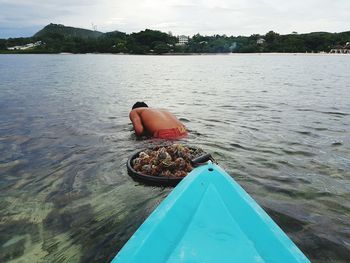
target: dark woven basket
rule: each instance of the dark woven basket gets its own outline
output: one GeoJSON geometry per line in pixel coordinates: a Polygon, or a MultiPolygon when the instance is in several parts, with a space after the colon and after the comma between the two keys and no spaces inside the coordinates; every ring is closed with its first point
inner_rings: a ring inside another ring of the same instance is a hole
{"type": "MultiPolygon", "coordinates": [[[[127,164],[127,170],[129,175],[134,179],[146,184],[160,186],[175,186],[185,177],[172,177],[156,176],[148,175],[138,172],[133,168],[132,164],[133,160],[137,158],[142,151],[145,151],[145,149],[135,153],[128,159],[127,164]]],[[[206,160],[209,158],[210,154],[206,154],[202,156],[191,162],[194,166],[198,163],[206,160]]],[[[193,147],[189,147],[192,149],[197,150],[197,148],[193,147]]]]}

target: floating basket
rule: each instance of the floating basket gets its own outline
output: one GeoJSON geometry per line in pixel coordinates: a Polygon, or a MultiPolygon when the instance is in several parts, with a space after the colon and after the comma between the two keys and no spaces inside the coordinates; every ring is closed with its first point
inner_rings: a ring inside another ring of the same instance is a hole
{"type": "MultiPolygon", "coordinates": [[[[127,164],[127,170],[129,175],[134,179],[146,184],[152,185],[163,186],[175,186],[185,177],[175,177],[171,176],[167,177],[163,176],[157,176],[147,175],[140,172],[138,172],[134,169],[132,164],[134,159],[138,158],[139,154],[144,151],[147,149],[145,149],[135,153],[128,159],[127,164]]],[[[197,157],[192,160],[191,161],[192,166],[197,166],[212,159],[211,155],[207,153],[203,152],[203,155],[197,157]]],[[[189,147],[190,149],[197,150],[197,149],[193,147],[189,147]]]]}

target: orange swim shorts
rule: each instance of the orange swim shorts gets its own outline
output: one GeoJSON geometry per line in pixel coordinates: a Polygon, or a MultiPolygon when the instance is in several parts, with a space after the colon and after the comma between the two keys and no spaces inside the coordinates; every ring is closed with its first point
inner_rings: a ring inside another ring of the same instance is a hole
{"type": "Polygon", "coordinates": [[[186,137],[188,134],[185,128],[183,127],[177,127],[179,128],[164,129],[158,130],[154,135],[155,138],[164,139],[176,139],[186,137]]]}

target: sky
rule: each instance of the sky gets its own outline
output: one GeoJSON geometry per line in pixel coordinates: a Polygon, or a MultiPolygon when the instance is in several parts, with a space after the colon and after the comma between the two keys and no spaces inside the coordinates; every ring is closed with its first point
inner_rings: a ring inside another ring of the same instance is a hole
{"type": "Polygon", "coordinates": [[[192,35],[198,33],[203,35],[224,34],[231,36],[258,34],[264,34],[271,30],[285,35],[292,32],[305,33],[318,31],[341,32],[350,30],[350,0],[291,0],[287,1],[277,0],[101,0],[97,1],[87,0],[0,0],[0,38],[19,37],[26,37],[31,36],[46,25],[52,23],[89,29],[97,28],[98,31],[104,32],[117,30],[128,33],[135,32],[148,28],[167,32],[171,31],[175,35],[192,35]]]}

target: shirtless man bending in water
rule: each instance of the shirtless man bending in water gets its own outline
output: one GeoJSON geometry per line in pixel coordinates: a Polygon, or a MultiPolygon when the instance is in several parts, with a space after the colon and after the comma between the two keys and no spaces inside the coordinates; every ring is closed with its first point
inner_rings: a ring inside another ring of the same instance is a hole
{"type": "Polygon", "coordinates": [[[165,110],[159,109],[148,108],[147,104],[143,102],[136,102],[133,106],[129,116],[134,128],[136,135],[149,135],[155,138],[168,139],[174,139],[183,137],[187,136],[187,132],[185,127],[174,115],[169,112],[165,110]]]}

